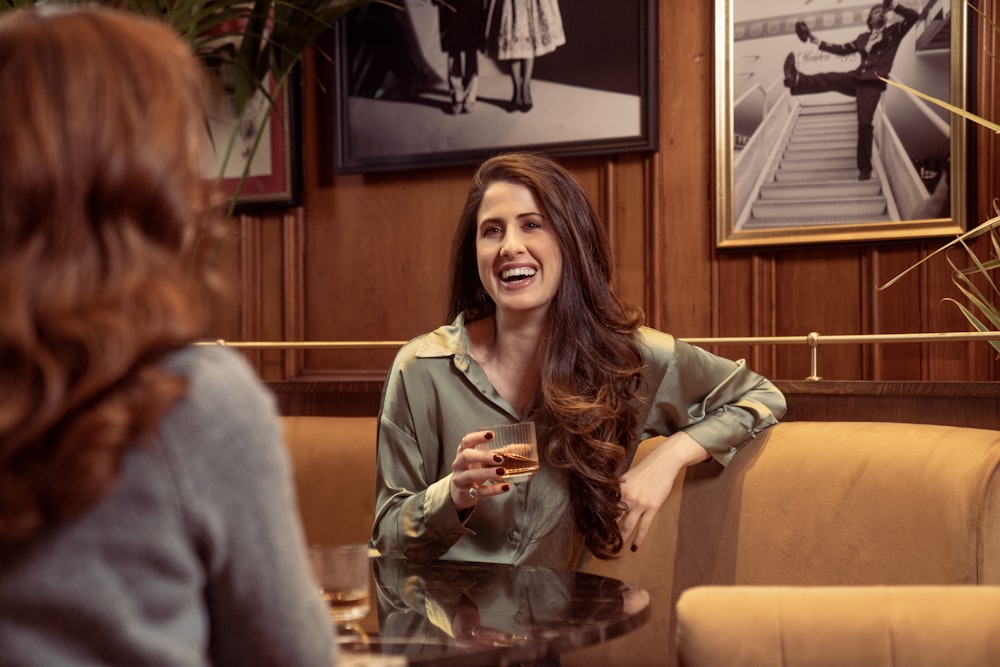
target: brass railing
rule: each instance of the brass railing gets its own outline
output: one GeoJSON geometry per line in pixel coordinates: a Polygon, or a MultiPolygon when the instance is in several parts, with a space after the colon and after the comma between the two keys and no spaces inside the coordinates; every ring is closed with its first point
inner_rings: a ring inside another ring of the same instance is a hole
{"type": "MultiPolygon", "coordinates": [[[[954,332],[932,333],[845,335],[829,335],[811,332],[804,336],[738,337],[712,337],[698,338],[679,337],[683,341],[699,346],[722,345],[807,345],[810,349],[810,375],[807,380],[818,380],[818,349],[821,344],[858,344],[979,341],[1000,340],[1000,332],[954,332]]],[[[219,339],[215,341],[206,341],[200,344],[216,344],[235,348],[252,349],[344,349],[399,348],[407,341],[230,341],[219,339]]]]}

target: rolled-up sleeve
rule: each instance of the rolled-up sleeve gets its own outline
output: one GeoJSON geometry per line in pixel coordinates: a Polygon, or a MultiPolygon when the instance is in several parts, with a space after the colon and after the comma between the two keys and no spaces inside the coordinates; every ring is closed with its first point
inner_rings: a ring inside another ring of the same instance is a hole
{"type": "Polygon", "coordinates": [[[648,413],[644,421],[642,439],[659,435],[668,435],[683,430],[705,448],[711,456],[723,465],[727,465],[740,448],[761,431],[777,423],[786,411],[786,402],[782,393],[766,378],[749,369],[744,360],[732,360],[716,355],[652,329],[642,329],[642,341],[646,352],[645,389],[649,394],[646,404],[648,413]]]}

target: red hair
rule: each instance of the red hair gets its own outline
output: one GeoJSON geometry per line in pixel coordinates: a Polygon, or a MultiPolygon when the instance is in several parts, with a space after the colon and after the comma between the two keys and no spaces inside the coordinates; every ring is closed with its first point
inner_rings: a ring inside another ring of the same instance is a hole
{"type": "Polygon", "coordinates": [[[164,354],[197,338],[204,326],[199,297],[190,288],[188,255],[206,217],[209,193],[197,162],[203,130],[202,69],[181,39],[166,25],[116,11],[95,9],[7,11],[0,22],[0,184],[0,543],[24,541],[51,525],[78,515],[105,494],[117,478],[123,453],[156,427],[168,408],[184,394],[185,384],[156,366],[164,354]]]}

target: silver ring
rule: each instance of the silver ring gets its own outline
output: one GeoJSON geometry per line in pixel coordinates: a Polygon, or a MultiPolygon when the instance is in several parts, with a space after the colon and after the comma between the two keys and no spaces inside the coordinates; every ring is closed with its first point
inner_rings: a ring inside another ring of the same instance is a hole
{"type": "Polygon", "coordinates": [[[477,498],[478,492],[478,490],[473,486],[474,487],[469,487],[468,492],[469,497],[473,499],[477,498]]]}

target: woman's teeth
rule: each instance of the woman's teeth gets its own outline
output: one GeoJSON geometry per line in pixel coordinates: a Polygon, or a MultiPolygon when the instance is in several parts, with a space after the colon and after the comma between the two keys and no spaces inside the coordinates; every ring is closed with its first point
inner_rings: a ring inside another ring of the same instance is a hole
{"type": "Polygon", "coordinates": [[[501,274],[501,279],[505,281],[513,281],[520,280],[534,276],[537,273],[535,269],[527,267],[518,267],[503,271],[501,274]]]}

